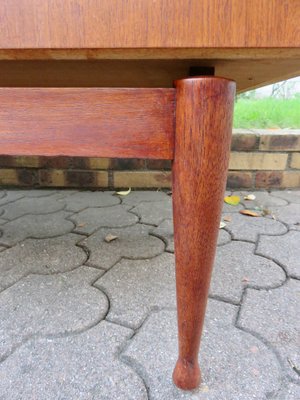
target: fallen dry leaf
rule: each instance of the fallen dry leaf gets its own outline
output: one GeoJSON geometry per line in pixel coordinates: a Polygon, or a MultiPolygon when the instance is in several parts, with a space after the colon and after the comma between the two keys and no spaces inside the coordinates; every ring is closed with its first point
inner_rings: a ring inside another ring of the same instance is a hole
{"type": "Polygon", "coordinates": [[[207,393],[209,392],[209,387],[206,385],[202,385],[200,389],[201,389],[202,392],[207,393]]]}
{"type": "Polygon", "coordinates": [[[241,214],[253,217],[259,217],[262,215],[256,212],[251,210],[240,210],[239,213],[241,213],[241,214]]]}
{"type": "Polygon", "coordinates": [[[115,240],[119,237],[115,235],[108,233],[110,234],[107,234],[105,238],[104,237],[105,242],[110,243],[110,242],[115,240]]]}
{"type": "Polygon", "coordinates": [[[225,227],[226,225],[226,223],[222,221],[221,220],[219,228],[221,229],[225,227]]]}
{"type": "Polygon", "coordinates": [[[257,197],[253,194],[248,194],[250,195],[244,196],[244,200],[255,200],[256,198],[257,197]]]}
{"type": "Polygon", "coordinates": [[[231,216],[225,216],[224,215],[223,220],[227,222],[231,222],[232,218],[231,216]]]}
{"type": "Polygon", "coordinates": [[[84,227],[86,224],[87,223],[80,223],[76,226],[80,227],[84,227]]]}
{"type": "Polygon", "coordinates": [[[243,283],[248,283],[249,282],[249,278],[248,277],[244,277],[242,280],[243,283]]]}
{"type": "Polygon", "coordinates": [[[121,191],[115,193],[118,195],[125,196],[129,194],[131,192],[131,188],[130,188],[126,191],[121,191]]]}
{"type": "Polygon", "coordinates": [[[224,199],[225,203],[229,204],[230,205],[235,206],[239,204],[240,202],[240,197],[238,196],[226,196],[224,199]]]}

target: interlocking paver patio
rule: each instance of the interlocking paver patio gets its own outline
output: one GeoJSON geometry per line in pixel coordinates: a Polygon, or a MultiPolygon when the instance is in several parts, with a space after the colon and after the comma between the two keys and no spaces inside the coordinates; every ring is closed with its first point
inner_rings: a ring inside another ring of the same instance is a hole
{"type": "Polygon", "coordinates": [[[245,287],[250,286],[258,289],[263,288],[267,288],[279,286],[283,284],[286,278],[284,271],[274,262],[265,258],[255,255],[255,245],[251,243],[232,241],[232,242],[219,248],[217,252],[211,285],[211,294],[225,300],[229,301],[234,304],[239,304],[245,287]]]}
{"type": "Polygon", "coordinates": [[[105,207],[120,204],[120,199],[116,196],[112,196],[113,192],[103,192],[99,197],[99,192],[90,192],[78,192],[74,193],[69,196],[65,197],[64,200],[66,204],[66,210],[76,212],[78,212],[88,207],[105,207]]]}
{"type": "Polygon", "coordinates": [[[299,310],[300,288],[300,281],[291,279],[283,286],[272,290],[256,291],[247,288],[246,294],[238,321],[238,326],[243,328],[258,335],[270,344],[279,355],[286,375],[295,380],[300,384],[300,378],[298,368],[300,364],[299,342],[300,326],[299,310]],[[295,369],[291,366],[295,365],[295,369]]]}
{"type": "Polygon", "coordinates": [[[53,195],[54,196],[41,197],[40,196],[29,198],[31,197],[26,197],[6,204],[2,206],[2,210],[0,209],[1,218],[9,220],[13,220],[20,217],[24,215],[33,214],[43,214],[46,209],[48,213],[52,213],[63,209],[65,205],[63,201],[57,201],[59,196],[53,195]],[[3,212],[1,215],[1,210],[3,212]]]}
{"type": "Polygon", "coordinates": [[[231,399],[237,400],[266,399],[277,392],[280,386],[280,365],[271,350],[255,337],[235,327],[234,323],[238,309],[235,306],[214,300],[210,300],[209,302],[200,358],[202,362],[202,372],[206,383],[198,390],[188,393],[183,392],[177,389],[172,385],[170,373],[176,360],[177,346],[176,323],[176,312],[163,310],[152,314],[140,330],[129,343],[128,347],[121,355],[134,366],[136,371],[142,376],[149,387],[150,398],[157,400],[172,399],[199,399],[212,400],[231,399]]]}
{"type": "Polygon", "coordinates": [[[113,205],[110,207],[101,207],[103,208],[88,207],[82,211],[71,216],[70,219],[72,221],[77,225],[74,231],[80,233],[88,235],[94,233],[98,229],[102,227],[108,227],[115,228],[128,226],[133,225],[138,221],[138,217],[131,213],[127,212],[128,207],[120,205],[113,205]]]}
{"type": "Polygon", "coordinates": [[[74,227],[74,223],[66,219],[71,213],[64,211],[59,211],[59,212],[48,214],[38,214],[26,215],[8,222],[0,224],[0,244],[4,245],[11,246],[27,238],[43,238],[59,236],[70,232],[74,227]]]}
{"type": "Polygon", "coordinates": [[[76,245],[83,237],[71,233],[63,236],[63,240],[59,237],[44,239],[27,239],[10,248],[5,251],[0,259],[0,289],[6,288],[29,274],[52,274],[72,270],[82,265],[87,260],[87,255],[83,249],[76,245]]]}
{"type": "Polygon", "coordinates": [[[300,204],[296,204],[290,203],[290,204],[284,207],[272,207],[269,209],[273,212],[272,213],[277,220],[282,222],[288,225],[289,229],[298,230],[300,230],[300,204]]]}
{"type": "Polygon", "coordinates": [[[287,234],[278,236],[261,236],[258,245],[256,252],[257,254],[268,257],[273,259],[282,265],[286,270],[288,275],[293,278],[300,279],[300,232],[296,231],[289,231],[287,234]]]}
{"type": "Polygon", "coordinates": [[[111,192],[66,190],[0,190],[0,400],[148,400],[251,400],[300,400],[299,289],[300,283],[299,242],[300,191],[255,192],[256,200],[243,200],[248,192],[233,192],[241,196],[241,206],[224,205],[223,216],[227,216],[226,227],[219,232],[218,245],[200,356],[203,379],[202,387],[192,392],[179,391],[172,383],[171,376],[177,353],[174,253],[171,196],[163,191],[133,191],[124,197],[111,192]],[[270,210],[271,214],[254,219],[238,213],[241,208],[270,210]],[[105,240],[108,234],[118,236],[111,243],[105,240]]]}
{"type": "Polygon", "coordinates": [[[258,237],[262,234],[277,235],[286,233],[288,230],[286,226],[280,222],[270,218],[265,218],[249,217],[244,215],[238,214],[231,214],[231,223],[227,227],[228,231],[232,234],[233,239],[243,241],[250,241],[254,243],[257,241],[258,237]]]}
{"type": "Polygon", "coordinates": [[[286,197],[277,197],[272,194],[274,193],[270,193],[266,191],[255,191],[250,193],[255,196],[255,200],[247,200],[247,196],[250,192],[242,191],[238,191],[233,193],[234,195],[238,195],[241,199],[241,203],[246,207],[244,208],[251,209],[256,207],[269,208],[267,207],[278,206],[284,206],[288,204],[288,201],[284,198],[286,197]]]}
{"type": "Polygon", "coordinates": [[[80,243],[90,251],[90,255],[88,260],[88,264],[94,266],[104,269],[108,269],[122,259],[120,258],[139,259],[144,259],[151,258],[162,253],[165,247],[164,242],[156,237],[150,235],[151,227],[143,224],[138,224],[123,228],[104,228],[100,229],[86,239],[85,239],[80,243]],[[105,240],[110,235],[116,238],[110,242],[105,240]]]}

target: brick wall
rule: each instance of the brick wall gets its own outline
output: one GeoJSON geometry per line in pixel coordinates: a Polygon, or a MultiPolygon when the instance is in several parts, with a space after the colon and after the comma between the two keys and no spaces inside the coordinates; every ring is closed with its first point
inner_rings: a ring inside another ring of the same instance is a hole
{"type": "MultiPolygon", "coordinates": [[[[61,187],[112,188],[167,188],[171,186],[171,162],[162,160],[115,159],[58,157],[53,158],[41,157],[13,157],[1,156],[0,161],[0,186],[61,187]]],[[[234,130],[232,142],[232,149],[227,184],[227,188],[300,188],[300,130],[234,130]]]]}

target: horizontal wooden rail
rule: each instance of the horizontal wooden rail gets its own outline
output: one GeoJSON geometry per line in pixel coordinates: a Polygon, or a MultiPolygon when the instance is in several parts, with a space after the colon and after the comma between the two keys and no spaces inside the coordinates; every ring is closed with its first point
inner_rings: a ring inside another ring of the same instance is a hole
{"type": "Polygon", "coordinates": [[[143,89],[79,88],[0,88],[0,155],[7,155],[81,156],[98,157],[145,158],[162,159],[173,159],[174,137],[175,89],[143,89]]]}

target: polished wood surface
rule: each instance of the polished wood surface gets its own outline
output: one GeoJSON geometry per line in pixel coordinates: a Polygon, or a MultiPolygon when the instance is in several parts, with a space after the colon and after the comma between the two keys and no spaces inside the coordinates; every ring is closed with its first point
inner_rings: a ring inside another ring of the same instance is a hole
{"type": "MultiPolygon", "coordinates": [[[[98,60],[97,69],[103,70],[86,81],[93,81],[92,86],[172,87],[172,81],[188,75],[181,73],[183,64],[174,63],[174,69],[167,69],[165,73],[162,64],[150,72],[154,60],[181,60],[189,66],[214,66],[216,75],[236,80],[238,92],[295,76],[300,75],[300,0],[78,0],[1,0],[0,5],[1,32],[0,37],[0,60],[77,60],[78,64],[73,72],[61,74],[62,64],[40,64],[40,74],[45,76],[45,80],[55,85],[57,81],[78,87],[87,71],[94,68],[87,65],[90,60],[98,60]],[[115,59],[124,62],[123,73],[120,73],[120,63],[109,63],[115,59]],[[126,59],[143,61],[139,65],[126,63],[126,59]]],[[[28,76],[28,65],[25,69],[22,86],[34,86],[36,81],[34,76],[35,64],[28,76]]],[[[12,65],[12,70],[8,73],[7,81],[18,81],[22,80],[16,71],[17,67],[12,65]]],[[[7,70],[5,64],[0,65],[0,76],[6,77],[7,70]]]]}
{"type": "Polygon", "coordinates": [[[232,116],[235,88],[234,82],[222,78],[204,77],[177,81],[175,89],[99,89],[92,86],[171,87],[173,80],[188,75],[190,67],[214,67],[216,75],[236,80],[239,92],[300,74],[300,0],[19,0],[0,0],[0,153],[15,155],[58,155],[173,159],[173,198],[179,342],[179,357],[173,375],[176,385],[184,389],[196,388],[200,380],[198,353],[217,238],[229,156],[232,116]]]}
{"type": "Polygon", "coordinates": [[[173,159],[175,89],[117,89],[33,88],[0,88],[0,155],[88,156],[93,157],[127,157],[169,159],[173,159]]]}
{"type": "Polygon", "coordinates": [[[173,375],[175,384],[182,389],[192,389],[198,386],[200,379],[200,370],[198,364],[198,352],[215,253],[224,194],[230,149],[233,107],[235,94],[235,82],[213,77],[182,79],[176,83],[176,118],[175,151],[172,171],[173,175],[173,204],[177,301],[179,344],[179,357],[173,375]]]}
{"type": "Polygon", "coordinates": [[[0,18],[1,24],[0,49],[91,49],[104,48],[108,49],[123,48],[247,48],[287,48],[300,46],[300,0],[132,0],[0,0],[0,18]]]}

